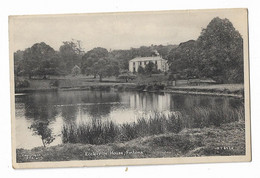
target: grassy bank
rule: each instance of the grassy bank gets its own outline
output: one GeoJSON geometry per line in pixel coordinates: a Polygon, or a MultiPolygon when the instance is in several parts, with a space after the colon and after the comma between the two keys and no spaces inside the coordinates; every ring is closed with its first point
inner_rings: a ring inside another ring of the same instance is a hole
{"type": "Polygon", "coordinates": [[[17,158],[17,162],[48,161],[57,161],[80,160],[112,159],[126,158],[145,158],[168,157],[183,157],[206,156],[233,155],[245,155],[245,127],[244,122],[239,121],[237,122],[223,124],[219,127],[212,126],[208,128],[184,129],[178,133],[168,133],[155,135],[151,136],[139,137],[130,141],[118,143],[119,142],[100,145],[82,144],[79,143],[75,144],[68,143],[46,148],[42,147],[35,148],[31,150],[19,149],[16,150],[17,158]]]}
{"type": "Polygon", "coordinates": [[[181,93],[200,94],[211,94],[215,95],[232,96],[236,96],[243,97],[244,95],[244,85],[242,84],[219,84],[215,85],[209,85],[191,86],[177,86],[167,87],[166,91],[181,93]]]}

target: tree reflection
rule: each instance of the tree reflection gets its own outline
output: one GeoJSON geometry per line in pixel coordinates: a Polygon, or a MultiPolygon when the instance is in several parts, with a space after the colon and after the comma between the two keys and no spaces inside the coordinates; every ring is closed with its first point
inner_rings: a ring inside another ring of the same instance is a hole
{"type": "Polygon", "coordinates": [[[63,119],[66,123],[70,123],[75,122],[75,121],[77,117],[78,107],[80,106],[75,105],[71,105],[69,106],[62,106],[61,109],[61,115],[63,119]]]}
{"type": "Polygon", "coordinates": [[[110,114],[112,106],[111,104],[97,104],[93,105],[90,105],[82,109],[85,111],[87,111],[88,114],[93,118],[97,118],[97,119],[108,116],[110,114]]]}
{"type": "Polygon", "coordinates": [[[53,106],[53,104],[51,101],[51,96],[46,95],[42,95],[38,94],[40,95],[29,95],[24,99],[25,111],[25,117],[28,119],[33,120],[37,120],[50,121],[54,120],[58,113],[57,110],[57,108],[53,106]]]}
{"type": "Polygon", "coordinates": [[[58,113],[57,108],[53,106],[53,99],[52,95],[40,94],[34,94],[30,95],[27,95],[22,97],[22,102],[24,102],[25,114],[24,112],[25,117],[31,121],[31,126],[27,128],[33,131],[33,135],[37,135],[41,137],[42,143],[44,147],[49,144],[53,142],[55,138],[54,138],[51,127],[50,129],[49,127],[50,123],[54,121],[58,113]]]}
{"type": "Polygon", "coordinates": [[[121,101],[120,97],[118,93],[111,92],[97,91],[93,91],[91,95],[84,96],[81,100],[85,103],[89,103],[89,105],[84,105],[83,107],[83,111],[88,113],[91,117],[95,119],[99,119],[103,117],[107,117],[111,112],[111,110],[114,104],[116,104],[116,102],[120,102],[121,101]]]}

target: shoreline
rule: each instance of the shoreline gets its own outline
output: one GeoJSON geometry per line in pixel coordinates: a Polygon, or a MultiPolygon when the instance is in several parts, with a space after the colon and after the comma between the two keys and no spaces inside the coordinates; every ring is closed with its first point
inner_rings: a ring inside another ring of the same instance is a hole
{"type": "Polygon", "coordinates": [[[239,98],[243,98],[245,97],[241,94],[230,94],[226,93],[212,92],[214,93],[210,92],[205,92],[195,91],[179,90],[164,90],[163,92],[178,94],[182,94],[195,95],[199,95],[214,96],[229,97],[239,98]]]}
{"type": "MultiPolygon", "coordinates": [[[[96,84],[91,83],[91,85],[80,86],[70,87],[66,87],[44,88],[31,88],[17,89],[15,93],[15,95],[17,95],[25,93],[44,92],[48,92],[69,91],[83,91],[87,90],[94,91],[110,91],[111,89],[117,91],[129,91],[150,92],[154,92],[152,93],[159,92],[172,93],[181,94],[198,95],[219,96],[227,97],[244,98],[244,87],[241,87],[237,89],[233,89],[233,90],[227,88],[221,87],[221,84],[217,85],[201,86],[185,86],[181,87],[175,86],[167,86],[163,89],[155,90],[149,90],[145,89],[146,87],[150,85],[140,85],[133,83],[94,83],[96,84]]],[[[233,84],[229,84],[230,86],[233,84]]]]}

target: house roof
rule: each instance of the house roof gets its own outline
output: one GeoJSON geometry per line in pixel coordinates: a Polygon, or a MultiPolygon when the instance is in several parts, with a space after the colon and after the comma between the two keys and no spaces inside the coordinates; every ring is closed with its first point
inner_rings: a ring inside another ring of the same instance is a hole
{"type": "Polygon", "coordinates": [[[129,61],[134,62],[150,61],[161,60],[165,60],[166,62],[166,60],[159,56],[153,56],[149,57],[137,57],[129,61]]]}

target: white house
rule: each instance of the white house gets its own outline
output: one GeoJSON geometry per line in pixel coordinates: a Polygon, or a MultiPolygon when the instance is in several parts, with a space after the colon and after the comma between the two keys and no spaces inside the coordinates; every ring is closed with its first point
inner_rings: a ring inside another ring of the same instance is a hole
{"type": "Polygon", "coordinates": [[[149,62],[153,62],[157,67],[157,69],[163,71],[161,72],[165,72],[168,71],[169,67],[168,66],[167,60],[164,59],[160,56],[153,56],[149,57],[137,57],[129,61],[129,71],[134,73],[138,71],[138,67],[141,66],[144,68],[145,68],[145,67],[149,62]]]}

